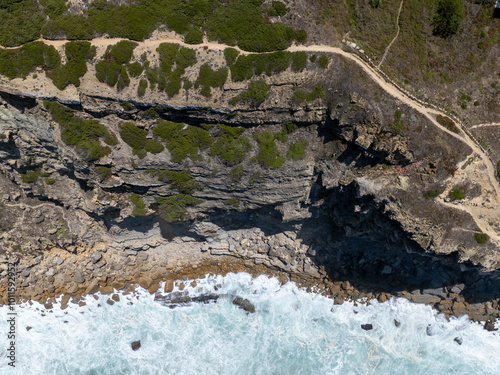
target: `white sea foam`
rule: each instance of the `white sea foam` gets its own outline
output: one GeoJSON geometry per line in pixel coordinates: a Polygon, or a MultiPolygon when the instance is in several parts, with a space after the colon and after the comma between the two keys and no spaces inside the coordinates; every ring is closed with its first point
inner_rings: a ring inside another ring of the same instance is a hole
{"type": "Polygon", "coordinates": [[[0,332],[5,332],[0,339],[0,374],[46,375],[107,374],[314,374],[500,374],[500,334],[484,331],[481,326],[464,318],[447,320],[428,306],[413,304],[401,298],[382,303],[373,300],[370,305],[347,303],[335,306],[330,299],[298,289],[292,282],[281,287],[276,279],[263,276],[256,278],[244,273],[198,279],[196,287],[187,286],[185,292],[195,295],[214,292],[222,296],[216,303],[198,304],[171,309],[154,301],[154,297],[142,290],[136,295],[121,295],[120,301],[111,306],[105,302],[109,296],[85,297],[86,306],[70,305],[65,311],[55,307],[52,312],[43,312],[43,306],[38,304],[15,307],[18,313],[16,369],[9,368],[6,357],[7,307],[0,308],[0,332]],[[248,314],[231,303],[231,295],[246,298],[256,306],[256,314],[248,314]],[[141,340],[141,349],[132,352],[131,341],[141,340]],[[363,331],[361,324],[373,324],[373,330],[363,331]],[[454,341],[455,336],[461,338],[462,346],[454,341]],[[394,319],[402,324],[397,328],[394,319]]]}

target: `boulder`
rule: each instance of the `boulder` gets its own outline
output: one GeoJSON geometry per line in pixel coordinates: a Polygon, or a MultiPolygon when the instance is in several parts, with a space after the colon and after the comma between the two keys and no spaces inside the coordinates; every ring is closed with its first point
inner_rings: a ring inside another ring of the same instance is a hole
{"type": "Polygon", "coordinates": [[[458,345],[462,345],[463,341],[464,340],[460,337],[455,337],[454,340],[458,345]]]}
{"type": "Polygon", "coordinates": [[[249,300],[239,297],[235,297],[232,302],[235,305],[244,310],[248,313],[255,313],[255,307],[249,300]]]}
{"type": "Polygon", "coordinates": [[[373,325],[371,324],[362,324],[361,327],[363,330],[368,331],[373,329],[373,325]]]}
{"type": "Polygon", "coordinates": [[[141,341],[139,340],[137,341],[135,341],[131,343],[131,347],[133,351],[137,351],[141,346],[141,341]]]}
{"type": "Polygon", "coordinates": [[[92,254],[91,259],[93,264],[97,263],[102,258],[102,254],[98,252],[96,252],[92,254]]]}
{"type": "Polygon", "coordinates": [[[77,271],[74,272],[73,278],[74,282],[78,283],[82,283],[84,282],[84,278],[81,272],[77,270],[77,271]]]}
{"type": "Polygon", "coordinates": [[[494,324],[491,320],[487,320],[484,325],[484,329],[491,332],[492,331],[498,331],[494,324]]]}

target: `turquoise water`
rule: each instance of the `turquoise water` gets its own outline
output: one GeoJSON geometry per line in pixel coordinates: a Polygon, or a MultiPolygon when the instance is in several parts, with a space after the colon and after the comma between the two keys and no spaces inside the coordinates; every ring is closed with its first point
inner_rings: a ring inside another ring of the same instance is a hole
{"type": "MultiPolygon", "coordinates": [[[[298,289],[292,282],[281,287],[276,279],[263,276],[257,278],[242,273],[200,279],[196,288],[188,287],[184,290],[193,295],[215,292],[223,296],[215,303],[198,304],[172,309],[154,301],[154,297],[143,291],[135,295],[122,295],[120,301],[111,306],[105,303],[110,296],[86,297],[87,306],[72,305],[65,310],[54,308],[54,312],[43,313],[41,305],[17,306],[16,369],[9,367],[4,344],[0,349],[0,374],[205,374],[471,374],[500,374],[500,334],[486,331],[466,318],[448,320],[427,306],[413,304],[403,299],[396,299],[383,303],[372,301],[370,305],[347,303],[335,307],[330,299],[298,289]],[[246,298],[255,305],[256,313],[248,314],[231,303],[231,295],[246,298]],[[130,342],[140,340],[142,345],[138,351],[132,351],[130,342]],[[373,324],[373,330],[363,331],[360,326],[367,323],[373,324]],[[459,336],[463,342],[460,346],[453,340],[459,336]],[[402,323],[399,328],[394,323],[395,319],[402,323]]],[[[7,306],[0,310],[1,343],[7,343],[7,306]]]]}

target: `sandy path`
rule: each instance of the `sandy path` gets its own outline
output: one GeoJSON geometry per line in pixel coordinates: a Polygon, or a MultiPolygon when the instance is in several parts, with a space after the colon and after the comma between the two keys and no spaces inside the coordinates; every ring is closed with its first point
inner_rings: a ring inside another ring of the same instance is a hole
{"type": "MultiPolygon", "coordinates": [[[[467,144],[478,157],[478,161],[467,167],[467,174],[478,178],[480,180],[469,179],[481,184],[483,191],[488,192],[488,197],[483,197],[483,202],[477,202],[475,207],[485,205],[493,209],[481,210],[467,206],[462,206],[474,219],[481,230],[489,235],[491,239],[500,245],[500,235],[494,232],[485,222],[500,223],[500,186],[496,178],[496,170],[491,161],[483,151],[461,128],[460,124],[456,124],[460,130],[459,134],[454,133],[439,124],[436,120],[437,114],[447,115],[437,110],[428,108],[411,98],[382,76],[372,67],[355,54],[347,52],[339,48],[326,45],[316,45],[302,46],[293,45],[285,50],[291,52],[320,52],[337,54],[354,61],[368,76],[393,97],[424,115],[434,125],[458,140],[467,144]]],[[[199,48],[215,50],[223,50],[227,48],[233,48],[246,55],[252,53],[242,50],[238,47],[212,42],[206,42],[196,45],[188,44],[175,35],[162,34],[138,43],[153,50],[161,43],[175,43],[188,48],[199,48]]],[[[90,42],[100,48],[104,48],[126,39],[122,38],[96,38],[90,42]]],[[[69,40],[50,40],[40,39],[38,40],[60,49],[69,40]]],[[[456,177],[452,177],[447,187],[452,186],[465,177],[459,172],[456,177]]],[[[403,1],[400,6],[400,12],[402,7],[403,1]]]]}
{"type": "Polygon", "coordinates": [[[475,125],[471,127],[469,128],[472,129],[484,127],[496,126],[500,126],[500,123],[485,123],[481,124],[475,125]]]}
{"type": "Polygon", "coordinates": [[[380,68],[384,61],[392,45],[396,40],[398,37],[400,30],[399,21],[400,15],[402,8],[404,0],[402,0],[400,5],[398,13],[396,22],[397,28],[397,32],[394,38],[393,39],[386,48],[383,55],[381,60],[377,67],[380,68]]]}

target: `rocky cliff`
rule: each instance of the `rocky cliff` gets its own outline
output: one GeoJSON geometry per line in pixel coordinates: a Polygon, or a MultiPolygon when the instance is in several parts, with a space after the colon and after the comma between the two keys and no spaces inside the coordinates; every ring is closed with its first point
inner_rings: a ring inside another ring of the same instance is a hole
{"type": "Polygon", "coordinates": [[[116,275],[128,264],[139,264],[146,259],[164,259],[176,246],[185,250],[177,259],[194,260],[206,255],[242,258],[288,274],[309,275],[327,281],[349,280],[379,291],[450,288],[443,293],[462,294],[478,302],[498,300],[499,243],[483,231],[486,220],[489,232],[499,234],[498,200],[482,174],[485,161],[452,131],[440,127],[416,109],[388,94],[361,69],[341,56],[330,55],[328,70],[310,64],[298,74],[290,68],[266,78],[270,93],[261,103],[230,104],[232,98],[248,89],[250,81],[232,82],[214,90],[210,99],[189,88],[172,97],[157,91],[141,97],[135,92],[139,77],[122,92],[97,81],[93,63],[78,89],[70,86],[64,91],[40,88],[29,91],[30,80],[4,82],[0,111],[1,202],[0,215],[2,258],[20,257],[19,272],[28,297],[38,296],[46,290],[34,291],[34,282],[56,285],[71,282],[73,291],[89,289],[91,281],[102,276],[105,265],[116,275]],[[94,257],[84,269],[65,268],[64,260],[72,254],[94,257]],[[303,101],[296,98],[296,92],[313,93],[320,86],[322,94],[303,101]],[[139,257],[131,263],[128,257],[139,257]]]}

